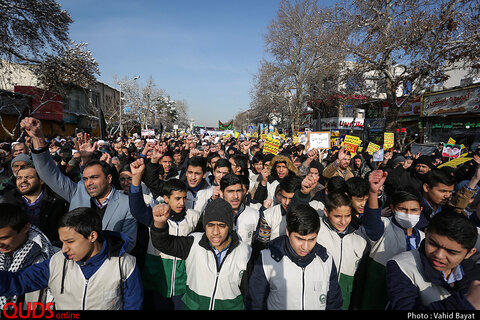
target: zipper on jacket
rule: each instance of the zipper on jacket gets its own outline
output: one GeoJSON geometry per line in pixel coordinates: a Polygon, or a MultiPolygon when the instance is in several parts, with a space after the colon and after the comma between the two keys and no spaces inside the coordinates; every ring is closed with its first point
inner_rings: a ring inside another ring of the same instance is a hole
{"type": "Polygon", "coordinates": [[[215,280],[214,289],[211,296],[211,302],[210,300],[209,310],[213,310],[215,298],[216,291],[221,268],[229,253],[230,253],[230,249],[228,249],[223,259],[219,265],[217,259],[217,258],[214,250],[212,248],[211,251],[214,257],[214,261],[216,262],[217,267],[217,271],[215,280]]]}
{"type": "MultiPolygon", "coordinates": [[[[174,257],[173,260],[172,269],[171,284],[170,297],[173,297],[175,290],[175,285],[176,271],[177,257],[174,257]]],[[[179,223],[177,222],[175,222],[177,226],[176,231],[176,236],[179,236],[179,223]]]]}
{"type": "Polygon", "coordinates": [[[302,267],[302,293],[301,291],[302,297],[302,304],[301,309],[304,310],[305,310],[305,267],[302,267]]]}
{"type": "Polygon", "coordinates": [[[82,310],[87,310],[85,309],[86,305],[87,292],[88,284],[89,280],[87,279],[86,278],[84,285],[84,289],[82,303],[82,310]]]}
{"type": "Polygon", "coordinates": [[[338,270],[338,279],[340,279],[341,272],[341,268],[343,257],[343,238],[341,238],[340,253],[340,258],[338,270]]]}
{"type": "Polygon", "coordinates": [[[209,308],[209,310],[213,310],[214,306],[216,290],[217,288],[218,282],[220,271],[219,269],[216,274],[215,282],[214,287],[214,289],[211,298],[209,308]]]}

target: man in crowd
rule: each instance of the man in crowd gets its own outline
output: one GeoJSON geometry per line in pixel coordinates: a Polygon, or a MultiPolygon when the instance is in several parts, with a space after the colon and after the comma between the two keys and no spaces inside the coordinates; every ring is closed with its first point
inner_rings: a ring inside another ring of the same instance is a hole
{"type": "MultiPolygon", "coordinates": [[[[24,268],[44,261],[50,258],[54,253],[52,245],[43,233],[36,227],[29,223],[29,218],[24,210],[16,205],[7,203],[0,203],[0,272],[17,272],[24,268]]],[[[4,310],[5,306],[10,309],[7,304],[11,303],[15,304],[22,303],[32,303],[36,302],[41,303],[52,302],[47,299],[48,290],[45,288],[26,293],[16,293],[0,294],[0,310],[4,310]]]]}
{"type": "Polygon", "coordinates": [[[0,196],[0,202],[13,203],[19,206],[28,215],[30,224],[34,225],[41,230],[55,247],[60,248],[61,244],[58,235],[57,225],[61,217],[68,212],[68,202],[56,194],[40,179],[34,166],[30,164],[21,167],[17,172],[16,181],[16,188],[9,190],[0,196]]]}
{"type": "Polygon", "coordinates": [[[40,120],[28,117],[21,120],[21,126],[32,138],[33,146],[32,155],[36,170],[41,179],[57,194],[70,203],[69,211],[79,207],[88,207],[94,209],[102,219],[102,225],[105,230],[109,230],[123,232],[129,239],[127,246],[127,252],[130,252],[135,246],[137,234],[137,223],[131,214],[128,202],[128,196],[121,193],[112,186],[112,176],[110,173],[111,167],[104,162],[94,159],[86,163],[83,169],[83,180],[77,183],[74,182],[69,178],[62,174],[58,167],[54,164],[48,151],[48,145],[46,144],[40,120]]]}

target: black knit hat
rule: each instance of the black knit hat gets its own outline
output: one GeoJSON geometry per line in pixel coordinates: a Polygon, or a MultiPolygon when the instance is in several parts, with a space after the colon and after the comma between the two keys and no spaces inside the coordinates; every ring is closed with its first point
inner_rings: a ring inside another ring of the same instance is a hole
{"type": "Polygon", "coordinates": [[[433,164],[432,159],[430,156],[426,155],[421,155],[420,157],[416,159],[412,165],[414,167],[418,164],[422,164],[427,165],[430,169],[434,169],[435,167],[433,164]]]}
{"type": "Polygon", "coordinates": [[[211,221],[217,221],[225,223],[228,227],[230,233],[233,229],[233,218],[234,212],[232,207],[227,201],[222,198],[218,198],[208,203],[204,211],[203,216],[203,224],[204,230],[207,223],[211,221]]]}

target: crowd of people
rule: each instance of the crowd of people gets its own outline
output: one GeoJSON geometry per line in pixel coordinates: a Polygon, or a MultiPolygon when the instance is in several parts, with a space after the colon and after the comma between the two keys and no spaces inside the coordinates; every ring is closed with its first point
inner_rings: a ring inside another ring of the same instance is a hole
{"type": "Polygon", "coordinates": [[[20,304],[53,302],[56,310],[430,310],[480,310],[480,262],[478,234],[480,226],[480,149],[468,150],[469,160],[455,167],[439,165],[446,161],[440,149],[428,154],[413,154],[408,146],[386,150],[383,161],[374,161],[368,152],[350,153],[340,146],[320,150],[288,139],[282,140],[277,154],[263,152],[263,139],[202,135],[159,135],[155,137],[127,137],[116,135],[103,140],[85,133],[62,137],[45,137],[40,120],[28,117],[20,123],[24,133],[19,141],[0,142],[0,310],[6,310],[20,304]]]}

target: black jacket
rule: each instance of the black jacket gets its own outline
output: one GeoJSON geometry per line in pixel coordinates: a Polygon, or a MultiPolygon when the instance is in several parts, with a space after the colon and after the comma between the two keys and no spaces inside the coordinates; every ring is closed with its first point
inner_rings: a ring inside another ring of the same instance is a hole
{"type": "MultiPolygon", "coordinates": [[[[47,185],[43,185],[43,197],[40,206],[40,225],[37,226],[41,230],[54,246],[61,247],[62,245],[58,235],[58,223],[62,216],[68,212],[69,207],[69,203],[51,190],[47,185]]],[[[17,204],[26,211],[27,207],[20,193],[19,193],[16,188],[6,191],[0,198],[0,202],[17,204]]]]}

